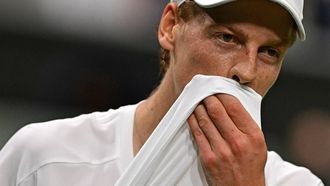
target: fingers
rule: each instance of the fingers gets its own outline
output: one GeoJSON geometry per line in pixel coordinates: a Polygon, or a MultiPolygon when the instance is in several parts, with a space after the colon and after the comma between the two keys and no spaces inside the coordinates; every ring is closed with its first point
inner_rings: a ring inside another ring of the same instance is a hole
{"type": "MultiPolygon", "coordinates": [[[[247,141],[251,141],[247,143],[253,143],[254,148],[262,149],[266,149],[265,139],[263,133],[251,116],[245,109],[239,101],[238,99],[232,96],[224,94],[218,94],[217,97],[223,105],[227,113],[233,124],[238,130],[242,134],[249,138],[246,138],[239,134],[233,133],[232,138],[228,137],[227,139],[231,145],[230,145],[235,152],[244,152],[242,147],[245,146],[247,141]]],[[[223,136],[227,136],[226,134],[222,134],[223,136]]]]}
{"type": "Polygon", "coordinates": [[[202,153],[206,153],[212,151],[212,149],[207,139],[203,133],[203,132],[198,125],[197,119],[196,118],[194,114],[192,114],[188,119],[188,123],[190,127],[194,138],[200,152],[202,153]]]}
{"type": "Polygon", "coordinates": [[[199,147],[206,151],[213,151],[224,150],[228,149],[228,145],[225,140],[221,135],[218,130],[209,117],[205,107],[201,104],[196,107],[196,108],[193,114],[188,120],[188,122],[190,126],[197,144],[199,147]],[[203,145],[207,145],[208,146],[205,150],[203,146],[203,145]]]}
{"type": "Polygon", "coordinates": [[[203,104],[199,104],[196,108],[193,114],[188,120],[194,136],[199,147],[206,151],[211,150],[221,154],[230,154],[227,149],[231,149],[237,152],[244,152],[243,148],[251,139],[255,143],[265,147],[263,134],[255,122],[250,115],[235,97],[223,94],[215,96],[209,96],[203,100],[203,104]],[[250,139],[245,139],[248,135],[250,139]],[[206,144],[207,148],[204,148],[206,144]]]}
{"type": "Polygon", "coordinates": [[[207,111],[207,113],[221,135],[226,139],[234,138],[239,134],[237,134],[239,131],[227,113],[224,106],[216,96],[209,96],[203,101],[207,111]]]}
{"type": "Polygon", "coordinates": [[[219,94],[216,96],[222,104],[228,116],[237,128],[238,129],[242,132],[246,134],[252,134],[256,132],[256,131],[260,132],[260,129],[249,113],[246,110],[237,98],[234,97],[226,94],[219,94]]]}
{"type": "Polygon", "coordinates": [[[250,115],[241,104],[239,100],[232,96],[224,94],[220,94],[215,96],[210,96],[204,99],[202,104],[197,106],[194,112],[194,122],[196,130],[202,132],[204,141],[207,140],[211,149],[220,152],[219,149],[225,152],[227,147],[235,151],[240,152],[245,152],[240,150],[242,146],[244,146],[247,141],[244,136],[245,135],[252,137],[251,140],[254,141],[261,146],[264,146],[264,138],[263,134],[260,129],[250,115]]]}
{"type": "Polygon", "coordinates": [[[199,156],[209,185],[245,185],[246,183],[256,184],[250,181],[260,179],[264,183],[264,168],[267,156],[267,148],[262,132],[249,114],[237,99],[228,95],[220,94],[215,96],[211,96],[204,99],[202,104],[198,105],[191,116],[187,119],[199,151],[199,156]]]}

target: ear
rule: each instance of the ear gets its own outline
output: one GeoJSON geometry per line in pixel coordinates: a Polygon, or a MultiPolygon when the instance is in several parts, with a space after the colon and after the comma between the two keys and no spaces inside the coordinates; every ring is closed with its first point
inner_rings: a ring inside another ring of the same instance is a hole
{"type": "Polygon", "coordinates": [[[174,30],[175,26],[178,22],[177,17],[177,5],[174,3],[169,3],[165,8],[163,14],[161,18],[159,27],[158,32],[158,39],[161,46],[163,48],[167,50],[172,50],[174,45],[174,41],[175,35],[174,30]]]}

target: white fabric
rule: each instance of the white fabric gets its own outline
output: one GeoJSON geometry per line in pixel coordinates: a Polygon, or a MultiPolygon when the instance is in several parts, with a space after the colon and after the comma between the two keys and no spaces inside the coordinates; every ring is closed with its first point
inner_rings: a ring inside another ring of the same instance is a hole
{"type": "MultiPolygon", "coordinates": [[[[49,121],[51,122],[28,125],[15,134],[0,152],[0,186],[109,186],[114,185],[120,176],[133,160],[132,141],[132,129],[135,111],[137,104],[132,106],[126,106],[116,110],[112,110],[105,112],[98,112],[69,119],[49,121]]],[[[265,169],[266,180],[267,186],[323,186],[322,182],[316,177],[306,168],[298,167],[284,161],[274,152],[269,152],[267,162],[265,169]]],[[[182,159],[182,157],[175,156],[160,166],[160,169],[176,162],[176,158],[182,159]]],[[[186,183],[201,181],[199,177],[189,177],[193,180],[187,180],[177,184],[186,186],[186,183]]],[[[181,175],[175,175],[177,169],[181,169],[181,162],[171,171],[171,176],[178,177],[181,175]]],[[[200,171],[197,166],[197,169],[192,169],[187,172],[197,175],[200,171]]],[[[181,150],[192,149],[191,147],[177,147],[172,150],[181,150]]],[[[184,138],[190,139],[190,136],[184,136],[184,138]]],[[[165,185],[162,181],[159,185],[165,185]]],[[[160,178],[165,175],[159,174],[160,178]]]]}
{"type": "Polygon", "coordinates": [[[191,114],[199,102],[208,96],[218,93],[225,93],[236,97],[259,125],[260,127],[260,110],[262,97],[250,88],[239,84],[235,81],[227,78],[216,76],[210,76],[196,75],[187,85],[178,98],[161,121],[128,168],[116,184],[117,186],[136,185],[206,185],[203,172],[197,157],[197,150],[193,143],[193,139],[190,134],[190,130],[186,122],[187,119],[191,114]]]}
{"type": "Polygon", "coordinates": [[[133,159],[132,140],[132,129],[135,109],[136,105],[131,106],[126,106],[116,110],[112,110],[105,112],[97,112],[69,119],[58,120],[42,123],[28,125],[17,132],[3,148],[0,152],[0,186],[109,186],[114,185],[119,177],[133,159]]]}
{"type": "MultiPolygon", "coordinates": [[[[152,134],[148,139],[129,167],[120,178],[115,186],[124,186],[128,185],[132,186],[149,185],[185,185],[196,186],[207,185],[204,174],[197,156],[197,149],[193,143],[193,139],[186,121],[198,103],[206,97],[218,93],[223,93],[231,95],[237,98],[254,119],[260,125],[260,107],[262,97],[248,87],[242,86],[238,83],[230,79],[216,76],[208,76],[196,75],[185,88],[179,97],[166,114],[152,134]]],[[[307,182],[298,182],[302,184],[307,182]]],[[[289,169],[285,171],[291,171],[289,169]]]]}

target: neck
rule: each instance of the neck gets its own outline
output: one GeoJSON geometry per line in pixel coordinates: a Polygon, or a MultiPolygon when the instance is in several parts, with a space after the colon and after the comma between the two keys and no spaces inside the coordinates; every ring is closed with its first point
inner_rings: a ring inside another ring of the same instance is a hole
{"type": "Polygon", "coordinates": [[[176,99],[176,93],[175,95],[173,84],[170,77],[169,73],[166,74],[158,88],[154,92],[151,96],[139,105],[136,110],[134,119],[133,136],[133,150],[135,156],[151,134],[157,126],[161,120],[167,112],[176,99]]]}

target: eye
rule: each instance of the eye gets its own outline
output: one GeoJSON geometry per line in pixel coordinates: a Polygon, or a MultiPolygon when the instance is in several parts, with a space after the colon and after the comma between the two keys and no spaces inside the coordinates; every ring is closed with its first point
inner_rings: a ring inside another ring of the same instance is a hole
{"type": "Polygon", "coordinates": [[[264,47],[260,49],[259,52],[260,52],[268,56],[268,57],[277,58],[281,55],[280,54],[279,50],[276,49],[271,47],[264,47]]]}
{"type": "Polygon", "coordinates": [[[260,58],[261,59],[265,62],[271,64],[277,64],[282,61],[282,54],[281,50],[277,48],[271,47],[266,46],[259,49],[258,51],[260,58]]]}
{"type": "Polygon", "coordinates": [[[231,43],[235,42],[235,39],[233,35],[232,34],[224,33],[218,33],[217,36],[218,39],[222,41],[227,43],[231,43]]]}
{"type": "Polygon", "coordinates": [[[279,52],[277,50],[273,49],[268,49],[267,52],[268,55],[272,57],[279,57],[279,52]]]}

